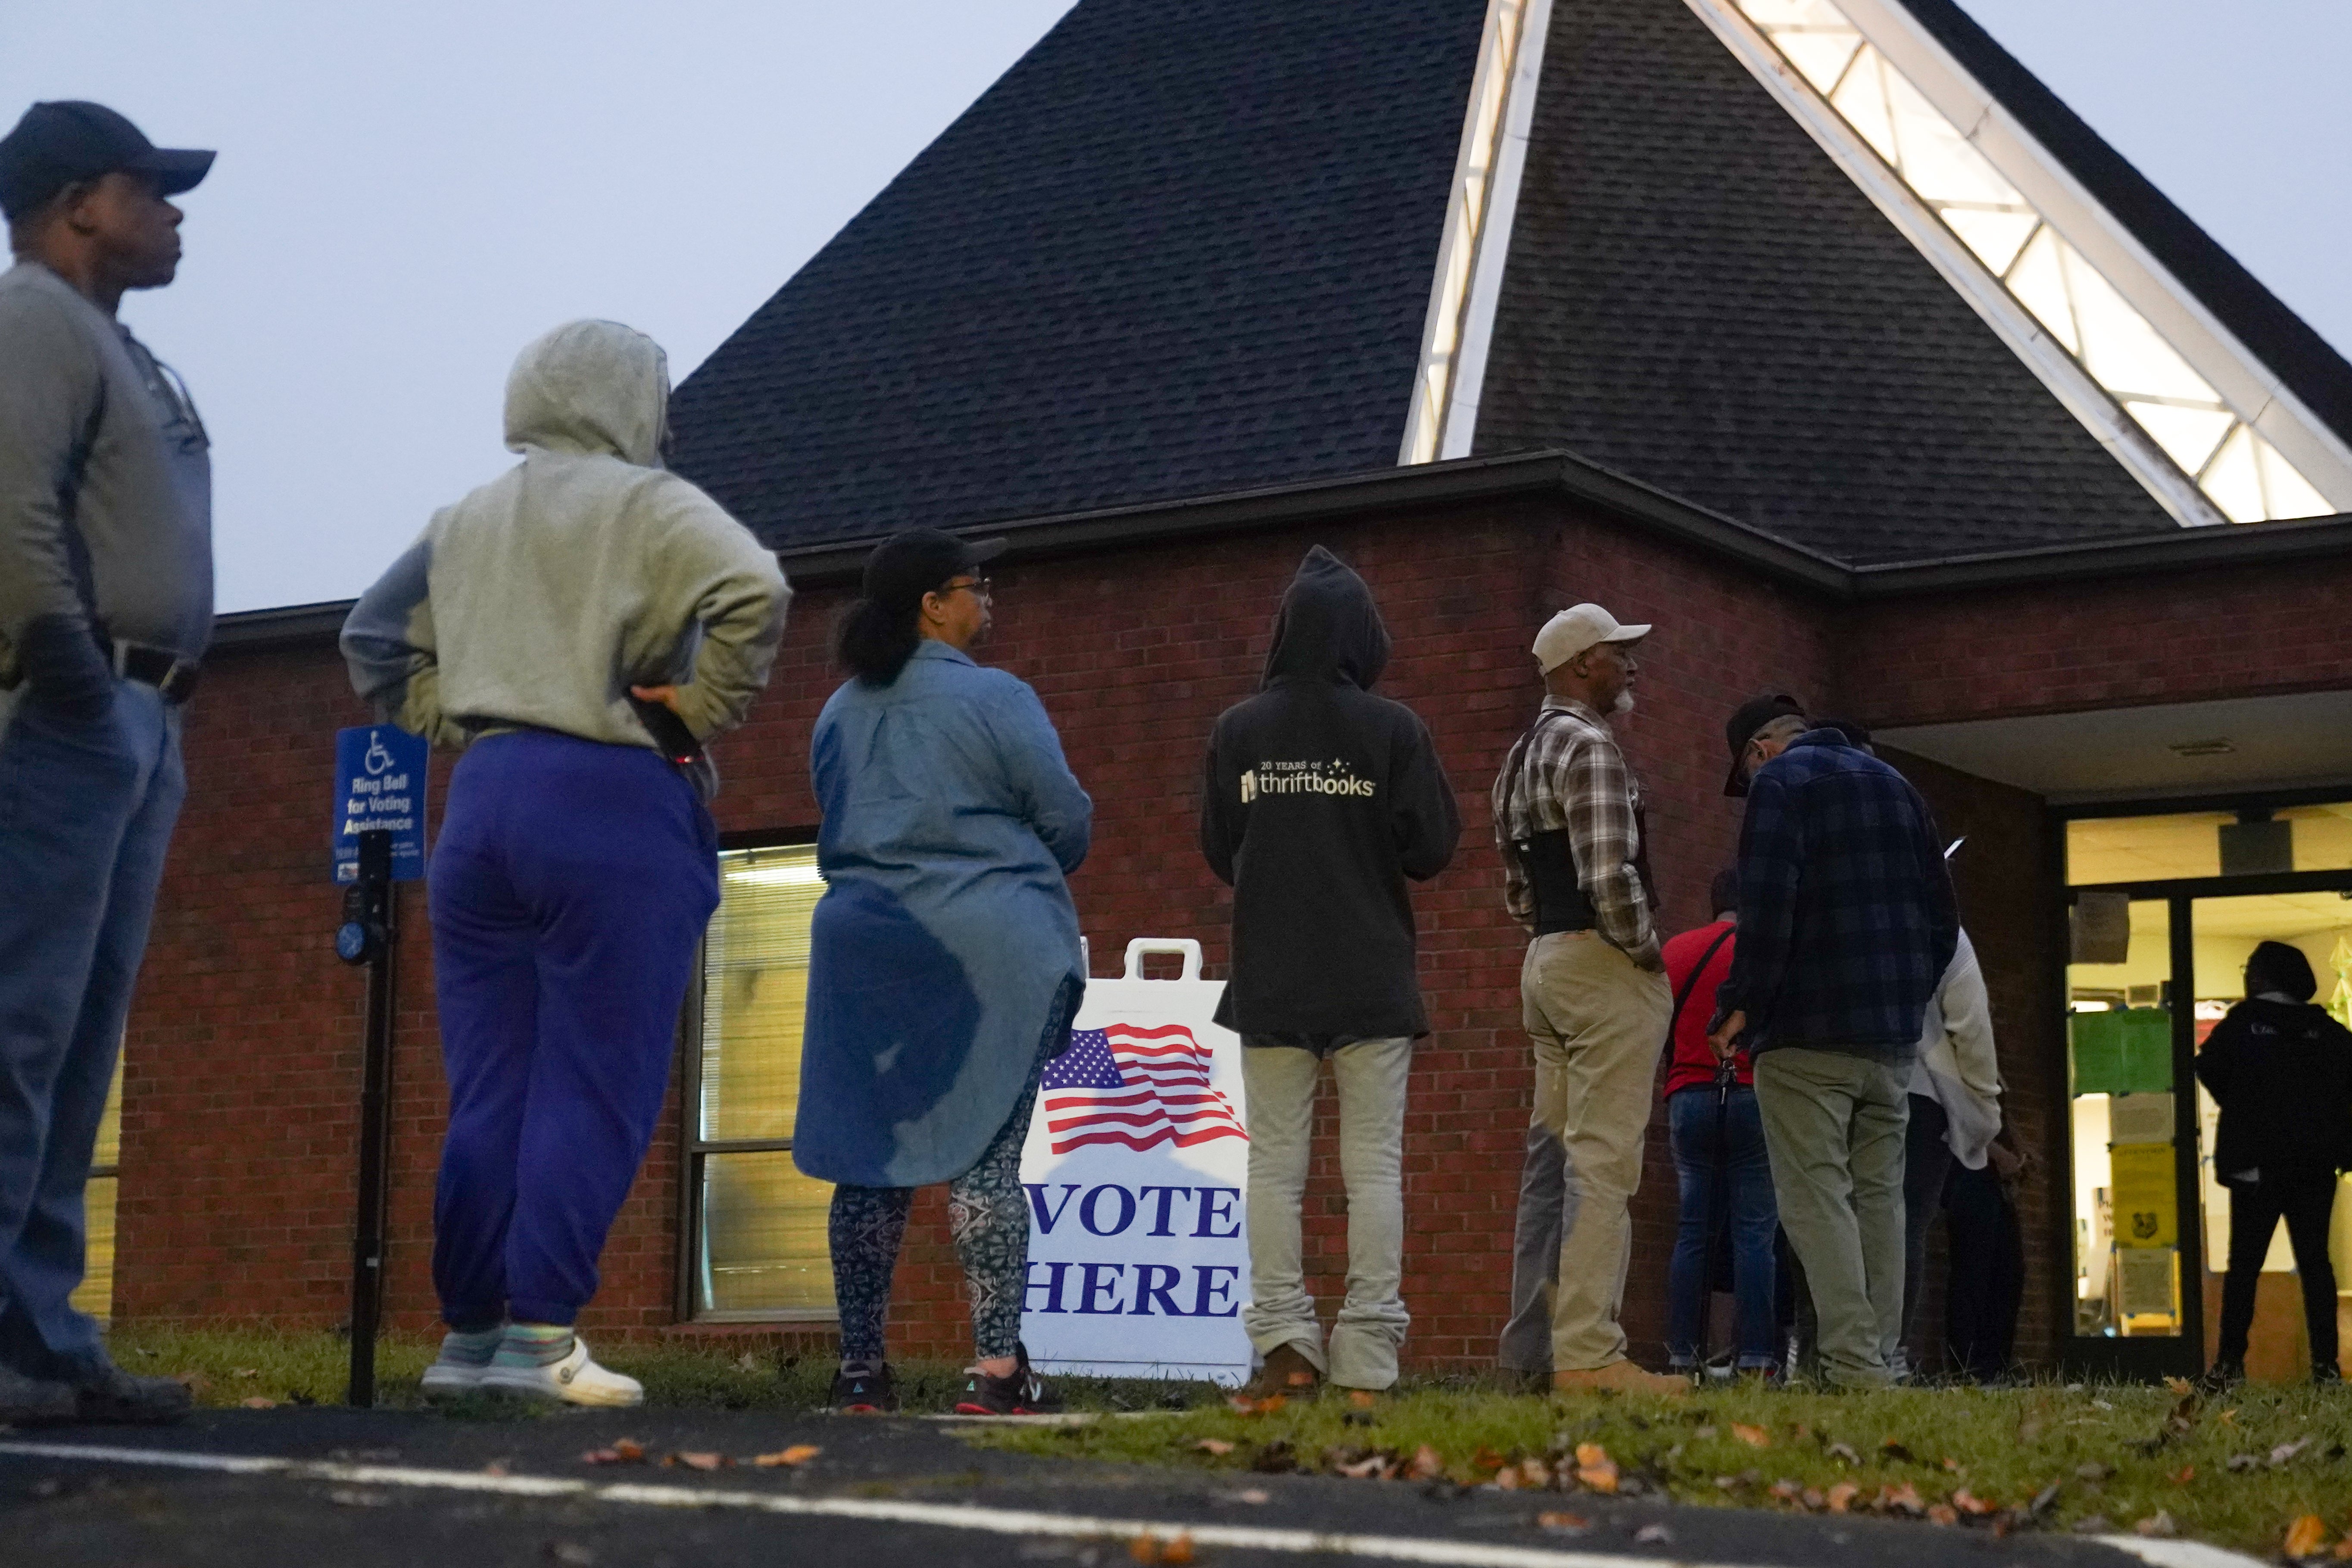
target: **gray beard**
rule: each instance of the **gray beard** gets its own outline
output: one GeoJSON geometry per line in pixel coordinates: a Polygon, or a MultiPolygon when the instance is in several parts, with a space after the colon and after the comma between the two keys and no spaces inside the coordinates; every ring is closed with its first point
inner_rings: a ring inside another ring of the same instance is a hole
{"type": "Polygon", "coordinates": [[[1630,689],[1620,693],[1613,702],[1610,710],[1610,716],[1620,716],[1632,712],[1635,707],[1635,699],[1630,689]]]}

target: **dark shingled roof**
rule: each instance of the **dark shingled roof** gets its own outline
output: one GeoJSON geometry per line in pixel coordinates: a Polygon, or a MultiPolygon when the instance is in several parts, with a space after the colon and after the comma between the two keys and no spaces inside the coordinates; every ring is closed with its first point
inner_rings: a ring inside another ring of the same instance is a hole
{"type": "Polygon", "coordinates": [[[1680,0],[1557,0],[1475,442],[1480,453],[1557,446],[1771,533],[1856,564],[2158,531],[2177,527],[1680,0]]]}
{"type": "Polygon", "coordinates": [[[1377,468],[1394,462],[1411,395],[1431,279],[1486,5],[1466,0],[1083,0],[678,388],[674,406],[675,463],[777,548],[877,534],[913,523],[954,526],[1377,468]]]}

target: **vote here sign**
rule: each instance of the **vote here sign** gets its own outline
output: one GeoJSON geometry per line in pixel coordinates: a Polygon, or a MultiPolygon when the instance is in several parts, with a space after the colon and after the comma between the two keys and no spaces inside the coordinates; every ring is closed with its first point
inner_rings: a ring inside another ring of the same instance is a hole
{"type": "Polygon", "coordinates": [[[1251,1373],[1252,1351],[1238,1317],[1251,1289],[1244,1209],[1248,1150],[1238,1037],[1211,1022],[1223,984],[1200,980],[1197,942],[1131,943],[1124,978],[1090,982],[1070,1050],[1046,1067],[1023,1159],[1022,1176],[1033,1219],[1023,1340],[1042,1369],[1101,1375],[1194,1377],[1237,1384],[1251,1373]],[[1144,980],[1139,963],[1147,951],[1183,952],[1183,979],[1144,980]]]}
{"type": "Polygon", "coordinates": [[[429,747],[425,740],[390,724],[341,729],[338,732],[332,860],[333,880],[344,884],[356,879],[360,833],[380,829],[392,834],[394,880],[421,880],[426,868],[425,827],[429,747]]]}

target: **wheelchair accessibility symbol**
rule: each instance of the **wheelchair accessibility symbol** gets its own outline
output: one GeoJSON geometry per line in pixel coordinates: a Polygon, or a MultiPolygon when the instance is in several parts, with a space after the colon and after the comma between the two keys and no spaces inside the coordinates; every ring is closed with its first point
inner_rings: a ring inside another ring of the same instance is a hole
{"type": "Polygon", "coordinates": [[[379,734],[371,731],[370,742],[363,758],[362,764],[366,774],[372,777],[378,776],[395,765],[395,760],[383,743],[379,734]]]}

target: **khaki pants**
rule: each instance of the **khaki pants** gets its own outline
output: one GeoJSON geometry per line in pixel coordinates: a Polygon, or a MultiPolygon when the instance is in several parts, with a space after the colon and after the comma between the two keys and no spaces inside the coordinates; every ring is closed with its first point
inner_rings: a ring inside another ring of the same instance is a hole
{"type": "Polygon", "coordinates": [[[1400,1297],[1404,1226],[1401,1193],[1402,1126],[1413,1042],[1408,1037],[1360,1039],[1329,1053],[1339,1100],[1339,1162],[1348,1199],[1348,1286],[1326,1352],[1313,1299],[1303,1284],[1302,1204],[1308,1173],[1314,1091],[1320,1063],[1310,1049],[1279,1046],[1244,1046],[1243,1063],[1250,1145],[1246,1215],[1254,1296],[1242,1313],[1245,1330],[1260,1356],[1289,1343],[1342,1388],[1381,1391],[1394,1385],[1410,1315],[1400,1297]]]}
{"type": "Polygon", "coordinates": [[[1656,1065],[1663,1048],[1673,998],[1663,974],[1639,969],[1624,952],[1589,931],[1538,936],[1528,947],[1522,971],[1523,1022],[1533,1047],[1536,1074],[1533,1122],[1559,1147],[1563,1173],[1557,1221],[1547,1211],[1553,1201],[1524,1185],[1517,1226],[1521,1242],[1556,1222],[1560,1237],[1556,1276],[1547,1284],[1555,1371],[1598,1369],[1626,1358],[1619,1316],[1631,1249],[1630,1201],[1639,1184],[1644,1133],[1651,1111],[1656,1065]]]}
{"type": "Polygon", "coordinates": [[[1885,1386],[1892,1380],[1885,1356],[1899,1338],[1905,1284],[1906,1207],[1903,1190],[1910,1068],[1844,1053],[1783,1045],[1755,1057],[1755,1082],[1781,1225],[1797,1256],[1816,1317],[1820,1373],[1829,1383],[1848,1387],[1885,1386]]]}

